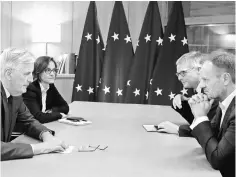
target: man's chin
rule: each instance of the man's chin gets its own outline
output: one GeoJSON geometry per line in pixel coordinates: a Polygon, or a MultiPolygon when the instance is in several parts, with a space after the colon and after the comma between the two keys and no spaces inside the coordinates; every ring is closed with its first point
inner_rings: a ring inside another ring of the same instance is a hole
{"type": "Polygon", "coordinates": [[[190,88],[189,84],[187,83],[181,83],[183,84],[183,88],[188,89],[190,88]]]}

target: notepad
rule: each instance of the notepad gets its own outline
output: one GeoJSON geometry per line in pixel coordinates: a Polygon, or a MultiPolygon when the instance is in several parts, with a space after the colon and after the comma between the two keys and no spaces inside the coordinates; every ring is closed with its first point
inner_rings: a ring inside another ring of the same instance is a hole
{"type": "Polygon", "coordinates": [[[157,125],[143,125],[144,129],[148,132],[159,132],[157,130],[159,129],[157,125]]]}

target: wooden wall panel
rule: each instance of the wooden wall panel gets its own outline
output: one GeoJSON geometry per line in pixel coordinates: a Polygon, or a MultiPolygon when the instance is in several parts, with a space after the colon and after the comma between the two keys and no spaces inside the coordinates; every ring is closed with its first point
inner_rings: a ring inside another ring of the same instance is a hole
{"type": "MultiPolygon", "coordinates": [[[[229,15],[235,15],[235,2],[233,1],[184,1],[182,2],[183,6],[184,12],[185,17],[197,17],[210,16],[229,15]]],[[[173,1],[169,1],[171,2],[168,2],[168,9],[169,13],[170,13],[172,5],[173,5],[173,1]]]]}
{"type": "Polygon", "coordinates": [[[0,49],[2,50],[9,47],[10,45],[11,47],[11,42],[10,44],[11,38],[11,2],[1,2],[1,47],[0,49]]]}

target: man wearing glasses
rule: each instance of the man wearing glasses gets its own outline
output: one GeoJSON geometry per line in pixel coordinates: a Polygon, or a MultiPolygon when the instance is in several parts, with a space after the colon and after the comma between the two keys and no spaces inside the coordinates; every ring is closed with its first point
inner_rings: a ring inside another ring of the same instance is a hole
{"type": "MultiPolygon", "coordinates": [[[[177,60],[176,64],[177,68],[177,72],[176,75],[183,85],[184,88],[189,89],[193,88],[195,93],[200,92],[201,92],[200,88],[198,88],[200,78],[199,77],[199,72],[201,68],[203,60],[204,60],[207,55],[196,51],[192,51],[183,55],[177,60]]],[[[189,98],[188,98],[181,94],[179,94],[175,96],[173,100],[173,104],[172,108],[176,110],[189,124],[191,124],[194,118],[193,113],[192,115],[191,109],[188,103],[189,98]]],[[[159,130],[157,131],[161,132],[165,132],[168,133],[177,134],[180,136],[191,136],[191,130],[188,125],[181,125],[179,126],[171,122],[167,121],[163,122],[158,125],[159,130]]],[[[215,114],[218,104],[216,100],[208,114],[209,119],[211,120],[215,114]]]]}

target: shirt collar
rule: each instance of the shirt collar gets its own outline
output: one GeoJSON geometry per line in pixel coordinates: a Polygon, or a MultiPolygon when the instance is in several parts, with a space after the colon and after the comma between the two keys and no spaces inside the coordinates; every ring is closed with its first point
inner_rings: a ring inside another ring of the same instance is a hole
{"type": "Polygon", "coordinates": [[[7,100],[10,96],[10,95],[9,91],[5,88],[3,84],[2,85],[6,94],[7,100]]]}
{"type": "Polygon", "coordinates": [[[201,93],[201,88],[199,84],[196,89],[194,91],[197,93],[201,93]]]}
{"type": "Polygon", "coordinates": [[[43,83],[39,82],[41,90],[41,92],[47,92],[48,88],[49,90],[49,84],[48,87],[45,88],[42,84],[43,83]]]}
{"type": "Polygon", "coordinates": [[[219,102],[219,105],[222,110],[223,112],[223,110],[227,110],[228,107],[233,99],[236,95],[236,90],[235,90],[229,95],[228,96],[225,100],[224,100],[221,102],[219,102]]]}

